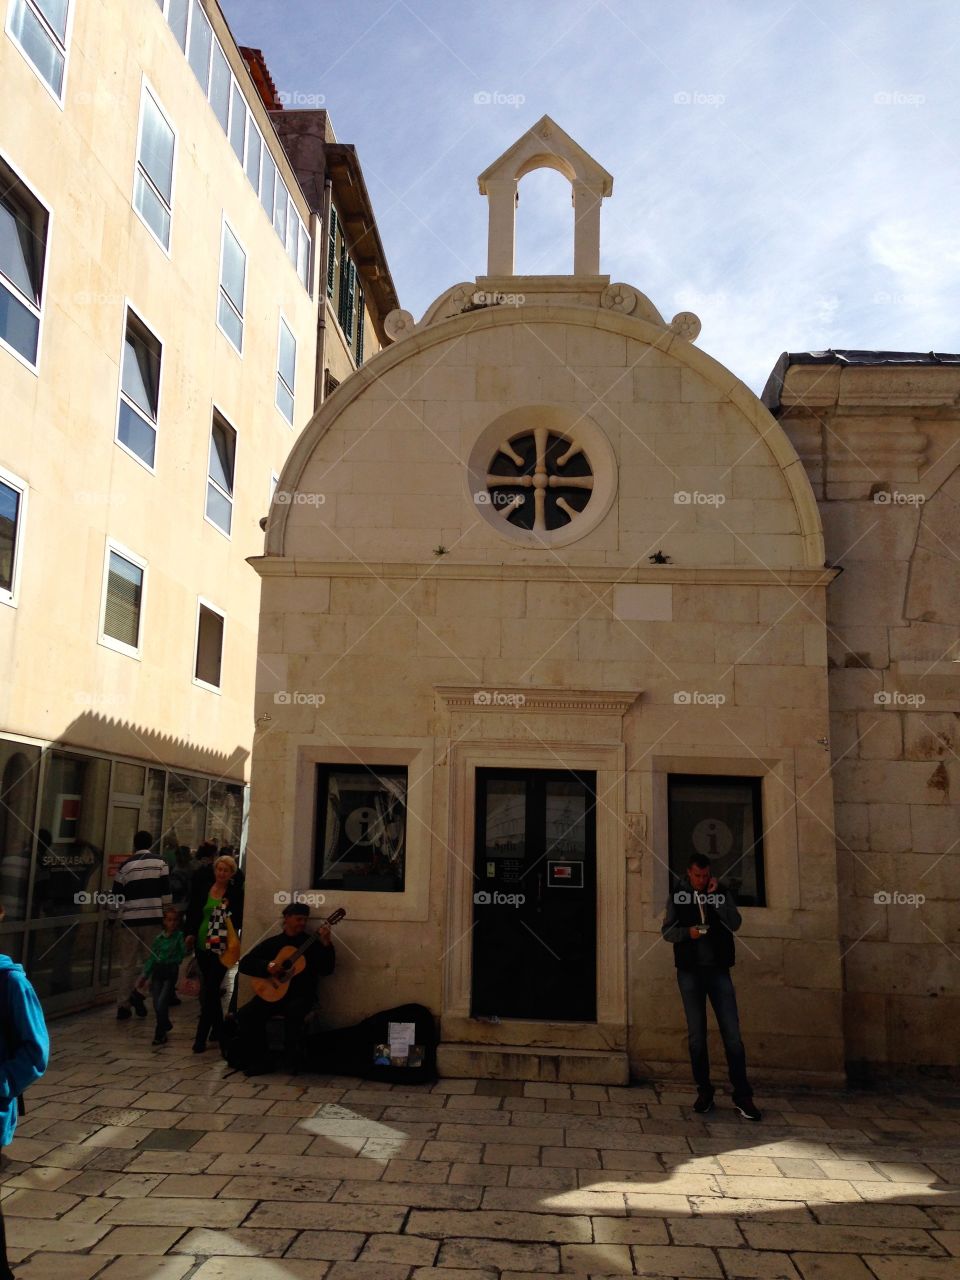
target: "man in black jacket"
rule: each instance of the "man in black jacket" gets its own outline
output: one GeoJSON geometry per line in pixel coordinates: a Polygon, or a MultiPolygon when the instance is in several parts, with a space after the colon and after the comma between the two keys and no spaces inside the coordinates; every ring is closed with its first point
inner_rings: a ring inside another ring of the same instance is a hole
{"type": "Polygon", "coordinates": [[[735,1106],[745,1118],[758,1122],[762,1116],[755,1106],[746,1070],[745,1053],[740,1031],[736,997],[730,971],[735,962],[734,934],[741,926],[741,917],[730,889],[721,886],[711,872],[710,860],[696,853],[690,857],[686,872],[689,888],[680,888],[669,897],[661,930],[662,937],[673,944],[677,976],[687,1022],[690,1059],[698,1094],[693,1110],[702,1115],[713,1109],[714,1091],[710,1077],[707,1035],[706,1000],[712,1004],[724,1045],[735,1106]]]}
{"type": "MultiPolygon", "coordinates": [[[[284,1048],[289,1057],[295,1057],[301,1041],[304,1020],[315,1004],[318,979],[333,972],[336,958],[330,928],[322,924],[316,933],[316,939],[302,953],[303,970],[288,979],[286,993],[276,1002],[265,1001],[256,995],[238,1010],[236,1043],[228,1054],[228,1060],[245,1063],[249,1075],[270,1069],[266,1025],[270,1018],[282,1017],[284,1021],[284,1048]]],[[[303,903],[291,903],[284,908],[281,932],[265,939],[240,960],[240,973],[263,979],[283,974],[283,968],[276,958],[284,948],[299,949],[307,939],[306,927],[310,908],[303,903]]]]}

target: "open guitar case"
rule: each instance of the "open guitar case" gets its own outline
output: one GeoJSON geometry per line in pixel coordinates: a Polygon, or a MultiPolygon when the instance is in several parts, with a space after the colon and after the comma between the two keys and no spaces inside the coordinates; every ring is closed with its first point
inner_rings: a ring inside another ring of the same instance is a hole
{"type": "Polygon", "coordinates": [[[303,1069],[328,1074],[360,1076],[367,1079],[403,1084],[418,1084],[431,1083],[437,1079],[436,1056],[438,1037],[435,1017],[429,1009],[417,1004],[407,1004],[374,1014],[354,1026],[333,1030],[321,1030],[308,1018],[304,1040],[303,1069]],[[415,1044],[423,1046],[423,1064],[415,1067],[375,1064],[376,1047],[388,1043],[390,1023],[413,1023],[415,1027],[415,1044]]]}

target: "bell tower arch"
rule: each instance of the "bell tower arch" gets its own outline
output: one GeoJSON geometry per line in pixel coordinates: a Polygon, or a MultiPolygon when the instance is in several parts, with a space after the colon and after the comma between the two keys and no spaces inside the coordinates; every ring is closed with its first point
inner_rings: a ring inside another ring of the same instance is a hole
{"type": "Polygon", "coordinates": [[[573,272],[575,276],[598,276],[600,269],[600,207],[603,198],[612,194],[613,177],[548,116],[544,116],[478,177],[479,192],[488,198],[488,258],[487,273],[490,277],[515,275],[516,208],[519,182],[523,176],[539,168],[553,168],[570,181],[574,211],[574,257],[573,272]]]}

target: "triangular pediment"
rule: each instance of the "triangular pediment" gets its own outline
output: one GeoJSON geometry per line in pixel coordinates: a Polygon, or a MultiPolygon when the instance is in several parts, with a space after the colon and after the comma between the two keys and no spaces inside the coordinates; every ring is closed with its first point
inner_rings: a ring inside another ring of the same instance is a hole
{"type": "Polygon", "coordinates": [[[481,195],[488,195],[487,184],[503,180],[516,181],[534,169],[545,167],[556,169],[570,180],[584,183],[601,196],[611,196],[614,178],[548,115],[544,115],[477,178],[481,195]]]}

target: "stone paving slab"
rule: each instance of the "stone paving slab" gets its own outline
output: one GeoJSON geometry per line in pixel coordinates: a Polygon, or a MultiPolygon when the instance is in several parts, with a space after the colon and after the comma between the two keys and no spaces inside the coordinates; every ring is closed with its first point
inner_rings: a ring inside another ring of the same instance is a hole
{"type": "Polygon", "coordinates": [[[759,1126],[739,1119],[724,1098],[708,1118],[691,1112],[694,1090],[672,1080],[629,1088],[449,1079],[421,1088],[314,1075],[245,1077],[230,1072],[215,1054],[191,1055],[192,1007],[185,1003],[168,1046],[152,1049],[149,1028],[97,1011],[54,1022],[52,1069],[29,1094],[30,1110],[0,1169],[0,1193],[17,1280],[446,1280],[554,1280],[558,1276],[619,1280],[626,1276],[687,1280],[960,1280],[960,1131],[956,1085],[913,1087],[898,1094],[779,1089],[757,1100],[766,1112],[759,1126]]]}

